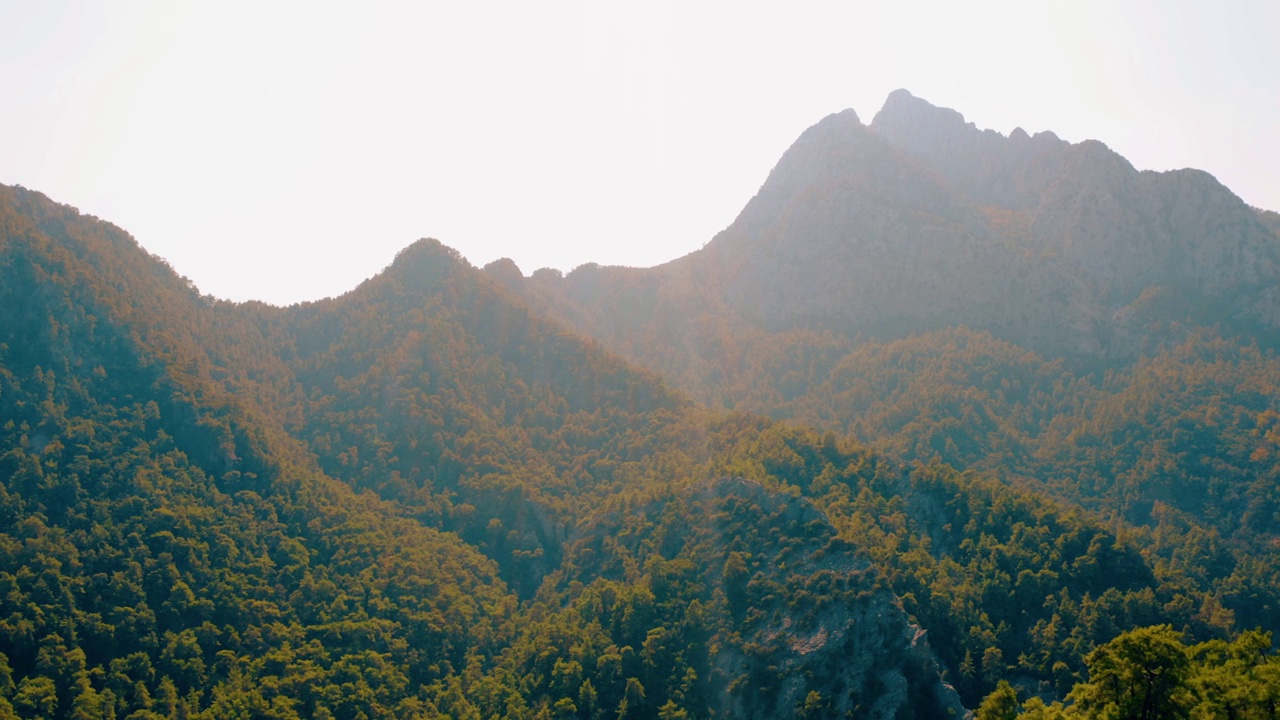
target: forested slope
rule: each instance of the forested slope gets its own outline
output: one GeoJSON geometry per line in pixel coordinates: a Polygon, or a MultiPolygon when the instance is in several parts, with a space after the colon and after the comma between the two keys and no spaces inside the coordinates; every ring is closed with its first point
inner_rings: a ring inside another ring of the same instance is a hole
{"type": "MultiPolygon", "coordinates": [[[[541,667],[520,659],[531,645],[568,663],[572,644],[544,643],[534,634],[544,618],[571,610],[582,585],[641,599],[665,590],[652,573],[622,572],[561,559],[610,509],[641,501],[672,507],[715,476],[718,450],[758,425],[709,417],[647,374],[536,317],[447,248],[425,241],[406,250],[382,276],[337,300],[286,309],[224,303],[203,296],[119,230],[20,188],[2,193],[0,377],[3,501],[0,713],[18,717],[318,717],[533,716],[553,710],[562,716],[751,715],[749,667],[726,659],[728,638],[759,634],[758,619],[723,614],[725,599],[707,584],[675,598],[701,597],[716,622],[702,625],[711,649],[694,653],[671,628],[682,676],[673,680],[633,661],[647,637],[665,634],[673,616],[637,611],[612,629],[571,688],[536,683],[541,667]],[[534,594],[550,571],[568,590],[534,594]]],[[[928,716],[940,704],[960,705],[891,593],[874,587],[874,571],[865,579],[882,624],[844,627],[845,641],[896,649],[898,660],[876,668],[894,683],[849,683],[838,669],[817,680],[792,672],[783,706],[824,691],[836,702],[875,706],[875,716],[928,716]]],[[[764,557],[780,536],[806,529],[784,524],[768,535],[743,531],[733,547],[764,557]]],[[[578,644],[604,640],[591,624],[576,631],[578,644]]],[[[865,566],[857,548],[840,546],[847,564],[865,566]]],[[[767,505],[779,491],[758,488],[752,498],[767,505]]],[[[599,621],[624,608],[608,601],[599,621]]]]}
{"type": "Polygon", "coordinates": [[[396,512],[317,471],[303,447],[213,378],[222,372],[205,348],[219,335],[208,302],[114,227],[85,218],[27,191],[7,189],[0,195],[0,463],[5,521],[0,539],[0,645],[3,649],[0,713],[18,717],[177,717],[203,711],[210,717],[356,716],[360,712],[411,714],[424,708],[420,686],[464,668],[468,656],[493,652],[515,607],[491,562],[453,536],[397,516],[396,512]]]}
{"type": "MultiPolygon", "coordinates": [[[[932,469],[944,464],[1004,485],[1021,497],[1082,510],[1140,552],[1154,593],[1175,592],[1161,600],[1125,601],[1127,619],[1079,646],[1066,665],[1081,673],[1087,647],[1140,623],[1171,622],[1189,641],[1248,628],[1280,629],[1280,574],[1274,554],[1280,525],[1275,439],[1280,238],[1276,213],[1249,207],[1209,175],[1200,171],[1140,172],[1100,142],[1068,143],[1047,132],[1002,134],[977,129],[959,114],[897,91],[868,126],[850,110],[822,120],[797,139],[735,221],[700,251],[648,270],[585,265],[564,276],[543,269],[524,279],[507,260],[486,268],[539,309],[572,325],[714,407],[751,411],[867,444],[890,457],[932,469]]],[[[943,612],[926,619],[899,590],[945,653],[965,642],[937,639],[950,620],[943,612]]],[[[1051,683],[1053,661],[1019,682],[1025,690],[1051,683]]],[[[981,666],[970,643],[971,662],[952,654],[951,670],[981,666]]],[[[1021,647],[1035,635],[1025,627],[1012,632],[1021,647]]],[[[951,538],[946,560],[955,561],[962,538],[951,538]]],[[[1119,592],[1133,569],[1109,577],[1119,592]]],[[[1067,642],[1058,622],[1050,623],[1056,642],[1067,642]]],[[[1008,605],[987,617],[1009,620],[1008,605]]],[[[919,523],[925,504],[904,517],[919,523]]],[[[1061,694],[1074,680],[1056,681],[1061,694]]]]}

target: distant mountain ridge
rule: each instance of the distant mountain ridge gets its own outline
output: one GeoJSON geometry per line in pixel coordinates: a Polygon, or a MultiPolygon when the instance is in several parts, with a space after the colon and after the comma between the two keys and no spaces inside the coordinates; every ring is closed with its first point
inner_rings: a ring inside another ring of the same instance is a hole
{"type": "Polygon", "coordinates": [[[1045,132],[1030,138],[1016,131],[1007,138],[991,131],[980,132],[955,112],[935,108],[901,90],[893,93],[870,127],[945,178],[949,184],[977,202],[1029,214],[1031,245],[1062,256],[1112,306],[1130,302],[1149,286],[1172,285],[1217,297],[1275,284],[1280,267],[1277,245],[1254,211],[1204,171],[1139,172],[1100,142],[1089,140],[1072,146],[1045,132]]]}
{"type": "Polygon", "coordinates": [[[956,111],[934,106],[901,90],[893,92],[869,126],[850,109],[828,117],[801,134],[734,222],[699,251],[649,269],[582,267],[563,278],[541,272],[527,282],[532,300],[624,354],[677,379],[723,360],[705,353],[679,360],[665,356],[688,351],[653,347],[654,338],[635,332],[638,326],[660,327],[677,339],[696,331],[693,326],[726,323],[740,328],[734,335],[785,332],[802,328],[845,336],[887,339],[959,325],[987,331],[1048,356],[1107,362],[1131,360],[1146,347],[1170,339],[1152,331],[1153,324],[1219,325],[1270,342],[1271,331],[1280,328],[1280,243],[1269,215],[1251,208],[1202,171],[1140,172],[1100,142],[1067,143],[1051,133],[981,131],[956,111]],[[1175,297],[1173,311],[1160,298],[1175,297]]]}

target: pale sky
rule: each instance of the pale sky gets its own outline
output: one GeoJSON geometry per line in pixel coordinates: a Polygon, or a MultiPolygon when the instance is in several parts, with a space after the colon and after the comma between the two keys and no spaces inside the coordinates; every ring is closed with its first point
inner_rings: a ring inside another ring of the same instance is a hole
{"type": "Polygon", "coordinates": [[[478,265],[507,255],[527,273],[546,266],[567,270],[586,262],[648,266],[694,251],[732,221],[797,135],[826,115],[852,106],[868,124],[890,92],[899,87],[998,132],[1052,130],[1067,140],[1101,139],[1140,169],[1202,168],[1254,205],[1280,211],[1280,2],[1147,1],[742,3],[654,2],[373,3],[0,0],[0,183],[22,185],[121,226],[210,295],[283,304],[343,293],[389,264],[397,251],[420,237],[436,237],[478,265]]]}

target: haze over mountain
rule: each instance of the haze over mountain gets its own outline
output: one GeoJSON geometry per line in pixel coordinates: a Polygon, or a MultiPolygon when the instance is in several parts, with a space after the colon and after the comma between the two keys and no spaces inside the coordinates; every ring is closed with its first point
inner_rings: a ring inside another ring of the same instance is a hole
{"type": "MultiPolygon", "coordinates": [[[[1136,437],[1101,444],[1116,464],[1102,470],[1096,450],[1081,447],[1104,413],[1133,413],[1125,397],[1150,380],[1168,385],[1140,425],[1190,412],[1214,444],[1230,444],[1265,432],[1266,422],[1249,416],[1278,409],[1268,381],[1254,387],[1252,379],[1272,376],[1277,335],[1280,255],[1277,214],[1247,206],[1203,171],[1138,172],[1096,140],[1071,145],[1048,133],[1002,135],[966,124],[962,116],[898,90],[868,127],[850,109],[826,118],[801,135],[734,222],[699,251],[652,269],[583,266],[566,276],[541,271],[520,283],[513,267],[489,268],[544,309],[714,405],[755,411],[858,437],[900,457],[987,469],[1054,488],[1066,498],[1125,510],[1134,521],[1147,522],[1153,501],[1168,502],[1198,516],[1228,520],[1224,533],[1244,518],[1270,533],[1276,506],[1271,481],[1256,482],[1251,460],[1240,456],[1230,488],[1222,484],[1224,467],[1183,469],[1224,494],[1212,499],[1174,487],[1154,496],[1145,488],[1117,506],[1126,481],[1151,481],[1138,467],[1160,452],[1136,437]],[[1225,402],[1241,421],[1225,427],[1202,416],[1225,402]],[[1237,482],[1253,487],[1254,512],[1246,512],[1237,482]],[[1201,367],[1180,387],[1167,378],[1201,367]]],[[[1194,465],[1223,450],[1198,447],[1179,462],[1194,465]]]]}
{"type": "Polygon", "coordinates": [[[1280,49],[1269,30],[1280,25],[1280,5],[1247,0],[1224,6],[1194,2],[1029,4],[1003,0],[964,4],[816,3],[802,7],[724,2],[606,5],[580,0],[535,7],[499,0],[499,9],[454,3],[395,3],[360,9],[288,0],[265,6],[173,0],[108,9],[88,0],[0,4],[0,89],[9,100],[0,112],[0,183],[21,184],[121,225],[216,298],[285,304],[339,295],[373,275],[414,237],[437,236],[477,265],[508,255],[522,267],[570,269],[586,262],[648,266],[691,252],[729,223],[799,133],[835,108],[855,107],[867,123],[895,86],[962,111],[982,128],[1049,128],[1071,141],[1100,137],[1139,168],[1203,167],[1252,205],[1280,209],[1272,168],[1280,163],[1280,106],[1274,100],[1280,49]]]}
{"type": "Polygon", "coordinates": [[[1099,143],[980,132],[958,115],[897,91],[868,127],[850,110],[823,119],[794,144],[732,225],[697,252],[653,269],[587,267],[524,277],[509,260],[478,270],[434,239],[412,243],[382,273],[340,297],[286,308],[217,301],[202,294],[119,229],[22,188],[0,188],[0,680],[0,717],[913,718],[1025,710],[1034,716],[1102,715],[1123,701],[1106,672],[1179,657],[1166,697],[1208,716],[1262,717],[1280,703],[1280,666],[1266,633],[1280,629],[1280,368],[1274,352],[1278,216],[1248,207],[1202,172],[1139,173],[1099,143]]]}
{"type": "MultiPolygon", "coordinates": [[[[933,106],[901,90],[893,93],[868,127],[850,110],[828,117],[801,135],[731,226],[696,253],[646,271],[583,266],[558,283],[531,281],[531,286],[552,296],[547,302],[581,306],[561,313],[632,358],[697,347],[681,334],[659,351],[636,324],[658,324],[683,334],[709,315],[769,333],[806,329],[885,339],[959,324],[982,330],[1055,358],[1132,359],[1149,336],[1145,324],[1188,317],[1200,324],[1222,323],[1261,334],[1280,325],[1280,248],[1261,211],[1250,208],[1207,174],[1192,170],[1140,173],[1096,140],[1071,145],[1048,133],[1003,135],[975,128],[954,111],[933,106]]],[[[649,362],[680,379],[688,368],[649,362]]]]}

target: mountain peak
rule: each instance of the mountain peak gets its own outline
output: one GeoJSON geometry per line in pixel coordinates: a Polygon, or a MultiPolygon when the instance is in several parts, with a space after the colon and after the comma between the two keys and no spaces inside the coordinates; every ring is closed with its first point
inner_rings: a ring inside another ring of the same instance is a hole
{"type": "Polygon", "coordinates": [[[524,275],[518,265],[511,258],[503,257],[489,263],[483,267],[483,272],[500,285],[519,294],[523,287],[524,275]]]}
{"type": "Polygon", "coordinates": [[[908,102],[918,99],[908,90],[904,88],[898,88],[891,92],[886,99],[886,105],[893,102],[908,102]]]}
{"type": "Polygon", "coordinates": [[[860,118],[854,109],[850,108],[845,109],[828,117],[831,118],[837,118],[841,121],[846,122],[851,122],[860,125],[862,124],[860,118]]]}
{"type": "Polygon", "coordinates": [[[513,278],[517,280],[524,278],[523,273],[517,264],[510,257],[502,257],[487,264],[482,268],[485,272],[500,278],[513,278]]]}
{"type": "Polygon", "coordinates": [[[855,110],[851,108],[847,108],[838,112],[829,114],[807,129],[792,146],[801,145],[807,137],[811,139],[818,136],[825,137],[858,131],[866,127],[861,121],[855,110]]]}
{"type": "Polygon", "coordinates": [[[804,131],[784,154],[766,179],[760,190],[739,216],[738,223],[748,227],[759,227],[761,223],[771,222],[787,203],[806,188],[828,186],[837,178],[847,175],[852,169],[884,164],[884,156],[893,152],[886,143],[869,131],[852,108],[827,116],[804,131]]]}
{"type": "Polygon", "coordinates": [[[381,286],[388,282],[401,283],[405,286],[421,289],[430,287],[471,267],[469,262],[456,250],[433,238],[421,238],[402,249],[395,256],[391,264],[378,274],[361,284],[354,292],[366,287],[381,286]]]}
{"type": "Polygon", "coordinates": [[[953,109],[935,106],[927,101],[916,97],[904,89],[898,89],[889,94],[883,106],[873,119],[871,128],[891,138],[904,134],[917,134],[926,133],[931,135],[966,128],[977,130],[972,123],[966,123],[963,115],[953,109]]]}
{"type": "Polygon", "coordinates": [[[883,107],[873,120],[870,129],[894,147],[912,156],[943,178],[956,190],[982,203],[1026,210],[1035,206],[1040,193],[1051,179],[1070,146],[1049,132],[1030,136],[1023,128],[1017,128],[1006,136],[994,130],[980,129],[955,110],[936,106],[901,89],[890,94],[883,107]]]}

